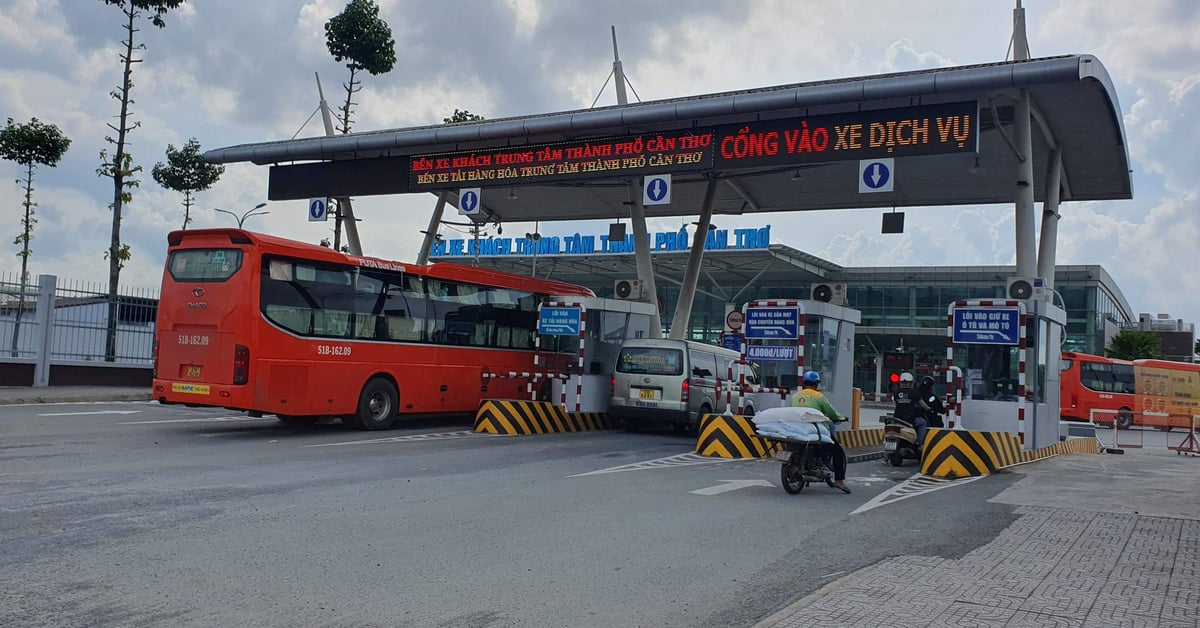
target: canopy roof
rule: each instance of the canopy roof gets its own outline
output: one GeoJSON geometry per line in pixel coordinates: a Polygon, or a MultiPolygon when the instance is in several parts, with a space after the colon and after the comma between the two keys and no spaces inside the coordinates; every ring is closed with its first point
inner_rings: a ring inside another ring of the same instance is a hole
{"type": "Polygon", "coordinates": [[[1018,155],[1013,143],[1013,103],[1020,90],[1028,90],[1034,103],[1033,158],[1035,198],[1043,199],[1049,153],[1056,147],[1062,149],[1064,201],[1131,199],[1132,184],[1121,112],[1112,82],[1100,61],[1089,54],[1047,58],[806,83],[540,115],[240,145],[208,151],[204,158],[213,163],[273,164],[269,194],[272,200],[446,191],[455,205],[459,188],[482,187],[480,219],[510,221],[608,219],[629,216],[630,183],[652,173],[672,174],[671,204],[647,206],[647,217],[697,215],[708,179],[719,179],[713,213],[731,214],[843,208],[1008,203],[1015,201],[1018,155]],[[891,192],[862,193],[860,161],[892,157],[891,192]],[[826,129],[826,150],[818,151],[817,127],[826,129]],[[802,131],[808,131],[809,150],[803,150],[802,131]],[[641,151],[632,151],[635,140],[642,140],[641,151]],[[770,153],[772,131],[777,155],[770,153]]]}

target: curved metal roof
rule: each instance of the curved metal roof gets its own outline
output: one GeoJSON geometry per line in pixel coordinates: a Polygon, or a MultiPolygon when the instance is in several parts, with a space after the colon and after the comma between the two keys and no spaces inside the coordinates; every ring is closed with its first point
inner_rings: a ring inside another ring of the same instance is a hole
{"type": "MultiPolygon", "coordinates": [[[[721,179],[714,213],[733,214],[834,208],[1009,203],[1016,198],[1014,175],[1018,158],[1005,136],[1012,137],[1013,99],[1022,89],[1030,92],[1034,112],[1033,153],[1036,199],[1043,197],[1048,157],[1054,147],[1062,148],[1065,200],[1131,199],[1132,185],[1122,116],[1113,84],[1099,59],[1088,55],[1067,56],[946,68],[790,85],[540,115],[240,145],[207,151],[204,158],[215,163],[285,164],[299,162],[337,162],[337,176],[324,177],[330,195],[365,195],[397,192],[392,159],[425,154],[684,130],[692,128],[973,101],[979,102],[979,152],[897,157],[893,193],[859,194],[857,161],[834,161],[793,166],[675,174],[671,204],[647,207],[648,217],[698,214],[707,178],[721,179]]],[[[483,207],[492,220],[608,219],[628,215],[628,175],[607,179],[569,180],[500,187],[501,192],[484,193],[483,207]]],[[[273,171],[271,199],[306,198],[328,163],[303,172],[310,189],[276,184],[273,171]]]]}

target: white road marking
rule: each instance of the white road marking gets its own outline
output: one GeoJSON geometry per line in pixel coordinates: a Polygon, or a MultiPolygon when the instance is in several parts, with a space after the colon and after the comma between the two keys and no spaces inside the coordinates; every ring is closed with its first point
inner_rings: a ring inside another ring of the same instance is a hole
{"type": "Polygon", "coordinates": [[[38,414],[35,416],[44,417],[75,416],[84,416],[103,415],[116,414],[121,415],[136,414],[142,412],[139,410],[104,410],[102,411],[70,412],[58,413],[48,413],[38,414]]]}
{"type": "Polygon", "coordinates": [[[274,421],[274,418],[250,417],[243,415],[236,416],[216,417],[210,417],[178,419],[153,420],[130,422],[120,422],[115,424],[120,425],[133,425],[156,424],[182,423],[201,422],[227,422],[250,421],[274,421]]]}
{"type": "Polygon", "coordinates": [[[986,476],[977,476],[948,480],[924,476],[918,473],[892,488],[878,495],[849,514],[857,514],[912,497],[959,485],[969,483],[981,479],[986,476]]]}
{"type": "Polygon", "coordinates": [[[493,437],[497,435],[482,433],[478,433],[471,430],[464,430],[460,431],[420,434],[342,442],[307,445],[300,446],[304,448],[317,447],[324,447],[400,442],[455,439],[485,437],[493,437]]]}
{"type": "Polygon", "coordinates": [[[693,453],[686,453],[673,456],[635,463],[627,464],[594,471],[567,476],[569,478],[631,471],[635,471],[685,466],[731,462],[743,462],[748,459],[714,458],[700,455],[693,453]]]}
{"type": "Polygon", "coordinates": [[[688,493],[700,495],[711,496],[744,488],[753,487],[775,487],[772,483],[768,481],[759,479],[753,480],[721,480],[721,484],[691,491],[688,493]]]}

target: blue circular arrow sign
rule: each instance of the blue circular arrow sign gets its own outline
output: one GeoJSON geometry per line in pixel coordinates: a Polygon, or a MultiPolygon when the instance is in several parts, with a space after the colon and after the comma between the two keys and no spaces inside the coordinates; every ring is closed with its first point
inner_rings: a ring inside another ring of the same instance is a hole
{"type": "Polygon", "coordinates": [[[661,201],[666,195],[669,187],[664,178],[657,177],[652,179],[647,187],[647,195],[653,202],[661,201]]]}
{"type": "Polygon", "coordinates": [[[888,182],[890,178],[890,170],[886,164],[881,162],[875,162],[868,165],[863,172],[863,183],[868,187],[872,189],[878,189],[884,187],[888,182]]]}
{"type": "Polygon", "coordinates": [[[477,194],[473,191],[470,191],[463,194],[461,200],[461,207],[464,212],[471,213],[475,212],[478,206],[479,198],[477,194]]]}

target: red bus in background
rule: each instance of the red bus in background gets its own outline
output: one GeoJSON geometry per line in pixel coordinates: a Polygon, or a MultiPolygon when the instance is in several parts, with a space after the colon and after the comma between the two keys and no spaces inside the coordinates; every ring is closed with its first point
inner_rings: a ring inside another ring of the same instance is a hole
{"type": "Polygon", "coordinates": [[[1167,431],[1174,427],[1190,428],[1192,415],[1200,412],[1200,365],[1151,359],[1127,361],[1073,352],[1063,352],[1060,379],[1060,415],[1065,420],[1088,421],[1094,410],[1106,411],[1094,413],[1094,421],[1099,424],[1115,425],[1119,429],[1127,429],[1136,425],[1151,425],[1167,431]]]}
{"type": "MultiPolygon", "coordinates": [[[[527,398],[526,379],[482,379],[483,372],[532,371],[539,304],[546,296],[595,296],[588,288],[448,263],[420,266],[344,254],[328,248],[237,229],[208,229],[170,232],[156,331],[153,394],[161,403],[219,407],[275,415],[288,424],[311,424],[324,417],[338,417],[361,429],[387,429],[400,414],[475,412],[482,398],[527,398]]],[[[541,345],[543,371],[562,371],[578,352],[577,337],[546,337],[541,345]]]]}

